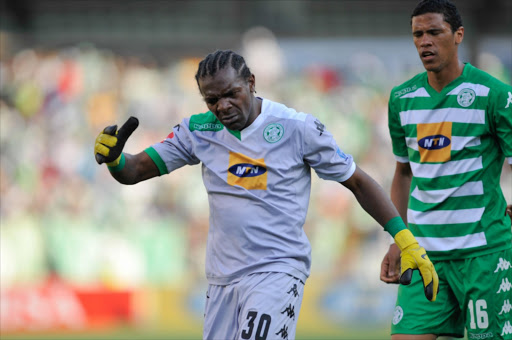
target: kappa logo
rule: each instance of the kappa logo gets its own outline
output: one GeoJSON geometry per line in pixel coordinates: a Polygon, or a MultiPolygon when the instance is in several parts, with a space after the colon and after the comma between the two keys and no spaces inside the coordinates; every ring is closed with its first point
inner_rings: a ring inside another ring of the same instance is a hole
{"type": "Polygon", "coordinates": [[[287,306],[282,312],[281,310],[281,314],[286,314],[288,317],[293,319],[294,320],[295,320],[295,316],[294,307],[293,305],[289,304],[288,308],[287,306]]]}
{"type": "Polygon", "coordinates": [[[468,335],[469,339],[484,339],[493,338],[494,336],[495,335],[491,332],[483,333],[474,333],[468,332],[468,335]]]}
{"type": "Polygon", "coordinates": [[[222,130],[224,126],[222,124],[218,123],[205,123],[203,124],[193,123],[191,127],[191,130],[206,131],[218,131],[222,130]]]}
{"type": "Polygon", "coordinates": [[[325,125],[321,123],[317,118],[314,122],[316,126],[316,128],[320,133],[319,135],[320,137],[323,133],[325,129],[325,125]]]}
{"type": "Polygon", "coordinates": [[[512,104],[512,92],[508,92],[508,96],[507,103],[505,107],[505,108],[509,108],[510,104],[512,104]]]}
{"type": "Polygon", "coordinates": [[[511,321],[507,321],[506,323],[505,321],[504,327],[503,327],[501,335],[504,336],[504,335],[508,335],[512,334],[512,326],[510,322],[511,321]]]}
{"type": "Polygon", "coordinates": [[[497,267],[494,273],[496,273],[499,271],[505,271],[512,267],[511,263],[508,261],[500,257],[499,260],[499,264],[498,262],[497,267]]]}
{"type": "Polygon", "coordinates": [[[406,94],[410,92],[414,91],[418,88],[417,87],[415,84],[414,86],[403,89],[394,93],[394,97],[396,98],[406,94]]]}
{"type": "Polygon", "coordinates": [[[498,294],[502,292],[507,292],[512,289],[512,285],[509,281],[508,278],[504,278],[501,283],[500,286],[499,290],[495,293],[498,294]]]}
{"type": "Polygon", "coordinates": [[[499,314],[500,315],[509,313],[512,309],[512,305],[508,299],[506,301],[505,299],[503,305],[499,314]]]}
{"type": "Polygon", "coordinates": [[[465,88],[460,91],[457,96],[457,101],[461,107],[467,107],[471,105],[474,101],[476,97],[476,94],[474,90],[469,88],[465,88]]]}
{"type": "Polygon", "coordinates": [[[403,310],[400,306],[396,306],[395,308],[393,317],[392,322],[395,326],[396,325],[402,320],[403,316],[403,310]]]}

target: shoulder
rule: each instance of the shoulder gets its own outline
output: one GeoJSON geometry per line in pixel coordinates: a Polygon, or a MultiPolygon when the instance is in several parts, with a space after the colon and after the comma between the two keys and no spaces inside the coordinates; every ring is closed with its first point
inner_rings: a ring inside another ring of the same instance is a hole
{"type": "Polygon", "coordinates": [[[426,71],[417,75],[403,83],[397,86],[393,87],[390,94],[390,101],[400,98],[408,94],[419,90],[423,87],[423,83],[426,76],[426,71]]]}
{"type": "Polygon", "coordinates": [[[506,91],[511,91],[512,87],[486,72],[473,66],[467,62],[466,67],[468,67],[468,71],[467,75],[468,81],[489,87],[491,91],[493,90],[497,90],[497,92],[506,91]]]}
{"type": "Polygon", "coordinates": [[[210,111],[207,112],[193,115],[188,119],[184,119],[183,123],[188,127],[190,131],[219,131],[223,129],[223,125],[221,123],[214,114],[210,111]]]}
{"type": "Polygon", "coordinates": [[[299,112],[292,108],[290,108],[283,104],[275,102],[270,100],[264,99],[262,106],[262,113],[270,118],[272,117],[294,121],[299,122],[305,122],[308,114],[301,112],[299,112]]]}

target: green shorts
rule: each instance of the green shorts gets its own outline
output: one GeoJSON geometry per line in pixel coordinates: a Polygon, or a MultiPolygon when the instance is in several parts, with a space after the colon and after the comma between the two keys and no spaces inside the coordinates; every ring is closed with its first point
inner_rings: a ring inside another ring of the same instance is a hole
{"type": "Polygon", "coordinates": [[[512,248],[479,257],[450,261],[433,261],[440,280],[439,291],[435,302],[429,302],[424,295],[422,282],[419,273],[415,271],[410,286],[399,285],[397,301],[391,327],[391,334],[430,334],[445,335],[462,338],[466,327],[468,339],[512,339],[512,248]]]}

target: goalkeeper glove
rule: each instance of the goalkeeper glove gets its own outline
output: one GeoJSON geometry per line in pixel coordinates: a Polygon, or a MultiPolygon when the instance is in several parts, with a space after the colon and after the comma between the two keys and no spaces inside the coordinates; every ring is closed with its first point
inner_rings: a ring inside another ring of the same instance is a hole
{"type": "Polygon", "coordinates": [[[127,140],[139,124],[138,119],[132,116],[124,124],[118,131],[117,129],[117,125],[108,126],[97,136],[94,149],[95,154],[95,158],[98,164],[107,163],[108,167],[113,167],[119,164],[124,146],[127,140]]]}
{"type": "Polygon", "coordinates": [[[439,282],[438,275],[432,263],[429,259],[424,248],[420,246],[412,234],[408,229],[403,229],[394,236],[395,242],[401,251],[401,270],[400,283],[406,285],[411,283],[413,269],[414,270],[418,269],[422,278],[424,287],[424,292],[427,299],[431,301],[435,301],[439,290],[439,282]]]}

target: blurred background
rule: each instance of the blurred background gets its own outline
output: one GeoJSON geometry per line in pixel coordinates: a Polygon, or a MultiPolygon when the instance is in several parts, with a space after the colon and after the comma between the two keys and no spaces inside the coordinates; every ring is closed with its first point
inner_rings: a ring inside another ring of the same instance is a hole
{"type": "MultiPolygon", "coordinates": [[[[199,166],[182,168],[172,174],[133,186],[122,186],[111,178],[106,167],[95,164],[92,144],[101,129],[114,123],[121,124],[131,115],[139,117],[140,125],[124,149],[133,154],[164,138],[182,118],[208,110],[199,94],[194,77],[199,60],[217,49],[232,49],[243,55],[255,75],[258,95],[317,116],[335,136],[341,148],[388,191],[395,165],[387,130],[387,102],[391,88],[423,70],[412,41],[409,16],[417,1],[328,1],[324,0],[270,1],[0,0],[0,285],[0,332],[4,339],[197,339],[202,337],[203,308],[207,285],[204,272],[205,242],[208,225],[208,206],[199,166]]],[[[313,174],[312,197],[305,229],[312,244],[313,263],[299,319],[297,339],[387,339],[397,289],[379,281],[380,261],[387,250],[390,238],[359,206],[351,194],[338,184],[323,181],[313,174]]],[[[456,1],[463,18],[466,36],[460,50],[460,57],[509,84],[512,76],[512,2],[507,0],[456,1]]],[[[512,203],[512,176],[507,165],[502,177],[504,195],[512,203]]]]}

